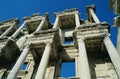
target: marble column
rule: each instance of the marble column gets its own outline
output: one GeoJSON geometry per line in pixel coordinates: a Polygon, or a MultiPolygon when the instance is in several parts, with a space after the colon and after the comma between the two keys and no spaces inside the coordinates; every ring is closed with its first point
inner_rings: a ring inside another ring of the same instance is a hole
{"type": "Polygon", "coordinates": [[[79,56],[78,56],[76,57],[75,58],[75,63],[76,69],[75,67],[76,73],[76,77],[80,77],[80,69],[79,60],[79,56]]]}
{"type": "Polygon", "coordinates": [[[12,69],[7,78],[8,79],[16,79],[18,73],[24,62],[29,52],[29,48],[30,50],[29,46],[30,45],[26,46],[20,56],[12,69]]]}
{"type": "Polygon", "coordinates": [[[16,38],[17,36],[24,27],[26,23],[25,21],[19,28],[12,36],[12,38],[16,38]]]}
{"type": "Polygon", "coordinates": [[[59,28],[59,33],[61,44],[64,44],[65,38],[65,32],[61,30],[60,26],[59,28]]]}
{"type": "Polygon", "coordinates": [[[49,43],[48,42],[43,53],[43,55],[40,62],[38,69],[36,74],[35,79],[44,79],[46,68],[48,64],[49,59],[51,51],[51,44],[49,43]]]}
{"type": "Polygon", "coordinates": [[[108,36],[107,35],[104,39],[104,43],[110,57],[113,64],[115,68],[119,78],[120,78],[120,56],[113,44],[108,36]]]}
{"type": "Polygon", "coordinates": [[[46,20],[44,17],[35,31],[36,32],[40,31],[44,25],[46,20]]]}
{"type": "Polygon", "coordinates": [[[3,37],[10,33],[10,31],[14,28],[15,24],[15,23],[9,27],[0,37],[3,37]]]}
{"type": "Polygon", "coordinates": [[[79,65],[80,69],[80,79],[91,79],[90,71],[89,66],[87,55],[86,48],[85,47],[85,43],[83,39],[79,38],[78,41],[79,57],[79,63],[80,67],[79,65]]]}
{"type": "Polygon", "coordinates": [[[79,27],[80,25],[79,13],[76,13],[75,16],[76,27],[79,27]]]}
{"type": "Polygon", "coordinates": [[[53,28],[57,28],[59,20],[59,17],[57,15],[53,28]]]}
{"type": "Polygon", "coordinates": [[[120,27],[118,27],[118,31],[117,40],[117,50],[120,56],[120,27]]]}
{"type": "Polygon", "coordinates": [[[89,11],[94,20],[96,24],[99,24],[100,22],[98,18],[93,10],[93,9],[90,8],[89,11]]]}

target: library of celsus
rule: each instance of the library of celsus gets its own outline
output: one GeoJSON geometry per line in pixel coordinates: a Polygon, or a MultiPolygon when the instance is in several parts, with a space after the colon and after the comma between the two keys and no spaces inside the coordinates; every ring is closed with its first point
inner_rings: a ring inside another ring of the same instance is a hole
{"type": "Polygon", "coordinates": [[[61,12],[55,12],[55,19],[54,23],[50,23],[50,18],[48,12],[43,15],[38,14],[40,13],[36,13],[30,16],[23,17],[23,22],[19,27],[18,25],[20,22],[18,18],[11,19],[0,23],[0,79],[120,79],[120,55],[117,50],[114,46],[110,38],[110,25],[106,22],[101,22],[97,16],[95,12],[96,7],[94,5],[90,5],[86,7],[86,20],[81,19],[80,17],[80,13],[77,8],[67,9],[61,12]],[[67,78],[61,77],[61,67],[63,62],[74,62],[75,64],[75,76],[69,77],[67,78]]]}

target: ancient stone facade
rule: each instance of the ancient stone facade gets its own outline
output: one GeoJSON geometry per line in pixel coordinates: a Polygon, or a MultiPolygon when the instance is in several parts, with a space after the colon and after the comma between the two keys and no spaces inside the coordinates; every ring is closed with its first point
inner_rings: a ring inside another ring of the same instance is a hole
{"type": "Polygon", "coordinates": [[[0,37],[0,78],[3,79],[119,79],[120,77],[120,67],[119,60],[120,62],[120,57],[110,38],[109,27],[108,23],[104,22],[100,22],[95,13],[95,5],[91,5],[86,7],[87,19],[85,20],[81,20],[79,11],[76,8],[64,10],[63,12],[56,12],[55,15],[56,18],[53,26],[50,22],[49,15],[46,13],[43,17],[38,14],[33,14],[32,16],[26,17],[23,18],[24,22],[19,28],[15,27],[18,25],[19,21],[18,19],[14,19],[10,20],[0,23],[1,36],[0,37]],[[76,76],[72,77],[66,78],[61,77],[61,67],[63,62],[75,62],[75,68],[76,76]]]}

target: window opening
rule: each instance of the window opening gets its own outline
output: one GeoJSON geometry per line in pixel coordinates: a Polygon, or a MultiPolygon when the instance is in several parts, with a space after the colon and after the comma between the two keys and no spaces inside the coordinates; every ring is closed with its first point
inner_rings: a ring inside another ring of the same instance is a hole
{"type": "Polygon", "coordinates": [[[65,38],[64,44],[72,44],[73,42],[73,38],[71,37],[67,37],[69,38],[65,38]]]}
{"type": "Polygon", "coordinates": [[[27,66],[28,66],[28,62],[26,62],[22,65],[21,70],[26,70],[27,66]]]}
{"type": "Polygon", "coordinates": [[[75,75],[75,62],[65,62],[63,63],[62,63],[61,76],[62,77],[66,78],[69,77],[74,77],[75,75]]]}

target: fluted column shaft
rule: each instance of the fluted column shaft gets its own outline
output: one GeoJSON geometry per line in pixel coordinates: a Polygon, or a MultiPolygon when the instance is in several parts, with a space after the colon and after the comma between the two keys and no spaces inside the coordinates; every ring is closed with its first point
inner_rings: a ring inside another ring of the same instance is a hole
{"type": "Polygon", "coordinates": [[[15,23],[9,27],[0,37],[3,37],[10,33],[10,31],[14,28],[15,24],[15,23]]]}
{"type": "Polygon", "coordinates": [[[46,68],[48,64],[49,59],[51,51],[51,44],[48,43],[45,48],[44,52],[39,65],[35,78],[36,79],[44,79],[46,68]]]}
{"type": "Polygon", "coordinates": [[[43,19],[42,20],[39,25],[35,32],[37,32],[41,30],[44,25],[44,24],[46,20],[45,18],[43,19]]]}
{"type": "Polygon", "coordinates": [[[53,28],[57,28],[59,20],[59,17],[57,15],[53,28]]]}
{"type": "Polygon", "coordinates": [[[79,27],[80,25],[80,21],[78,12],[77,14],[76,12],[75,17],[76,27],[79,27]]]}
{"type": "Polygon", "coordinates": [[[19,28],[12,36],[14,38],[18,37],[17,36],[24,27],[26,23],[25,21],[19,28]]]}
{"type": "Polygon", "coordinates": [[[30,50],[29,46],[30,45],[26,46],[20,56],[12,69],[7,78],[8,79],[16,79],[18,73],[24,62],[29,52],[29,48],[30,50]]]}
{"type": "Polygon", "coordinates": [[[84,41],[83,39],[78,39],[78,43],[79,55],[79,63],[80,67],[79,65],[80,69],[80,79],[91,79],[90,71],[89,66],[87,55],[87,54],[84,41]]]}
{"type": "Polygon", "coordinates": [[[99,24],[100,22],[98,18],[93,10],[93,9],[90,8],[89,11],[93,18],[96,24],[99,24]]]}
{"type": "Polygon", "coordinates": [[[120,56],[113,44],[108,36],[106,38],[105,36],[104,43],[105,45],[109,55],[114,66],[119,77],[120,79],[120,56]]]}

